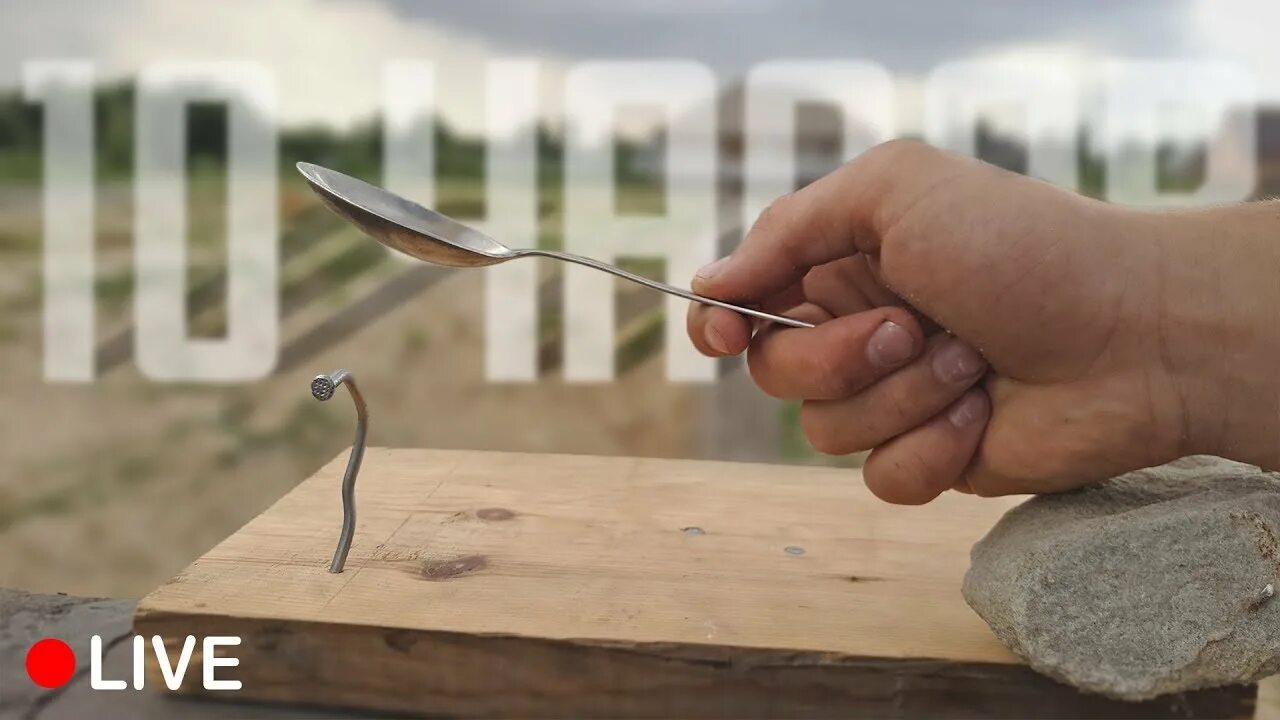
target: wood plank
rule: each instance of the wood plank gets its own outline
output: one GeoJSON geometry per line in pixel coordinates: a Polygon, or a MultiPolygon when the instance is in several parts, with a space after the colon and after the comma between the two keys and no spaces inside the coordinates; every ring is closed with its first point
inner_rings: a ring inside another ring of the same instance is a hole
{"type": "Polygon", "coordinates": [[[100,636],[103,648],[99,667],[103,679],[130,679],[132,675],[132,623],[136,600],[89,598],[60,595],[40,595],[0,587],[0,666],[10,670],[0,674],[0,717],[28,720],[82,720],[86,718],[128,718],[132,720],[244,720],[353,720],[354,716],[346,710],[327,713],[308,707],[242,702],[204,702],[202,698],[157,692],[97,691],[90,686],[92,663],[91,636],[100,636]],[[47,637],[63,639],[73,650],[76,662],[74,675],[66,685],[50,690],[35,685],[23,671],[25,657],[34,640],[47,637]]]}
{"type": "Polygon", "coordinates": [[[1241,715],[1252,701],[1252,688],[1195,693],[1137,706],[1086,696],[1035,675],[1018,662],[965,604],[958,592],[970,545],[1017,499],[983,500],[952,493],[921,508],[891,507],[873,499],[854,470],[671,460],[370,448],[360,480],[358,529],[345,573],[326,572],[340,518],[338,487],[346,455],[339,456],[253,521],[140,602],[134,624],[139,633],[164,635],[176,649],[187,634],[237,634],[246,638],[237,675],[245,684],[241,697],[398,711],[475,716],[918,716],[935,707],[942,713],[1066,716],[1241,715]]]}

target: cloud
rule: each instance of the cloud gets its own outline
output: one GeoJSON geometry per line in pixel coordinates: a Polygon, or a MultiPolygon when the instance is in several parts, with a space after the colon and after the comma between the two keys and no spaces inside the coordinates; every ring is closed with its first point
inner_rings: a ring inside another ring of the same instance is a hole
{"type": "MultiPolygon", "coordinates": [[[[475,33],[446,28],[429,20],[399,17],[383,4],[364,0],[272,0],[268,2],[232,0],[204,3],[173,2],[169,0],[66,0],[59,2],[18,0],[16,7],[6,7],[6,17],[19,19],[0,26],[0,84],[17,86],[23,60],[70,57],[93,59],[100,78],[131,75],[146,64],[171,60],[244,59],[261,62],[276,74],[282,120],[293,123],[321,121],[341,126],[369,117],[381,104],[381,71],[386,60],[421,59],[437,61],[437,105],[449,121],[469,130],[482,124],[482,82],[485,60],[508,54],[475,33]]],[[[553,54],[543,62],[544,69],[553,73],[559,65],[553,54]]]]}
{"type": "Polygon", "coordinates": [[[291,123],[320,121],[343,126],[372,115],[381,104],[381,69],[388,60],[417,58],[437,60],[437,105],[452,124],[473,132],[482,126],[483,73],[486,60],[529,55],[538,59],[545,79],[538,92],[545,115],[558,115],[560,79],[570,63],[580,59],[673,58],[703,62],[715,70],[723,87],[734,83],[754,64],[768,60],[798,58],[864,59],[886,66],[898,80],[906,128],[911,129],[921,81],[939,63],[969,58],[1029,56],[1064,49],[1088,61],[1110,57],[1167,58],[1206,56],[1240,60],[1257,73],[1266,97],[1280,99],[1280,47],[1271,36],[1280,23],[1280,7],[1271,0],[1000,1],[954,2],[950,0],[821,2],[814,0],[651,0],[642,3],[607,0],[469,0],[465,2],[405,0],[226,0],[200,4],[167,0],[6,0],[5,23],[0,24],[0,85],[17,86],[23,60],[53,57],[90,58],[104,77],[125,77],[149,63],[166,60],[245,59],[261,61],[276,74],[282,120],[291,123]]]}
{"type": "Polygon", "coordinates": [[[807,57],[858,58],[880,63],[896,73],[924,74],[937,63],[963,58],[980,49],[1003,45],[1065,42],[1097,48],[1101,52],[1142,56],[1183,52],[1188,46],[1188,29],[1183,20],[1186,0],[1136,0],[1121,3],[1110,0],[1047,0],[955,2],[951,0],[883,1],[753,0],[737,3],[709,0],[646,2],[603,2],[599,0],[550,0],[546,2],[379,0],[408,20],[426,18],[461,31],[472,32],[519,51],[553,52],[572,57],[679,57],[703,61],[727,74],[737,76],[754,63],[768,59],[807,57]]]}
{"type": "Polygon", "coordinates": [[[1199,0],[1192,4],[1186,17],[1186,24],[1195,30],[1198,48],[1204,55],[1232,60],[1251,72],[1258,83],[1261,96],[1273,101],[1280,100],[1280,45],[1277,41],[1277,30],[1280,26],[1280,5],[1272,0],[1199,0]]]}

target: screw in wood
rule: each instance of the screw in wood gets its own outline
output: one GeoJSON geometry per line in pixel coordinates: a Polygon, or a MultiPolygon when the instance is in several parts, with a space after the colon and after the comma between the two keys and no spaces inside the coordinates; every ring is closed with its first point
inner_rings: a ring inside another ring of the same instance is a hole
{"type": "Polygon", "coordinates": [[[342,485],[343,522],[338,542],[330,567],[330,573],[341,573],[351,546],[356,523],[355,484],[365,449],[368,425],[368,413],[366,404],[355,382],[354,376],[346,369],[338,369],[326,375],[317,375],[310,383],[311,394],[318,400],[326,401],[334,396],[338,385],[346,385],[357,411],[357,421],[355,435],[342,485]]]}

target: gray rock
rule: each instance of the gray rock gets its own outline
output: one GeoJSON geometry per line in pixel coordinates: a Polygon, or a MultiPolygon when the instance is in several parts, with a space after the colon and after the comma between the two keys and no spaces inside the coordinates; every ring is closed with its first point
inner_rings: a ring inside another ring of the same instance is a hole
{"type": "Polygon", "coordinates": [[[1280,474],[1215,458],[1198,456],[1160,467],[1127,474],[1095,486],[1063,494],[1036,497],[1010,511],[973,549],[963,588],[965,599],[1007,646],[1038,671],[1082,689],[1128,700],[1146,699],[1165,693],[1254,681],[1280,671],[1280,578],[1280,474]]]}

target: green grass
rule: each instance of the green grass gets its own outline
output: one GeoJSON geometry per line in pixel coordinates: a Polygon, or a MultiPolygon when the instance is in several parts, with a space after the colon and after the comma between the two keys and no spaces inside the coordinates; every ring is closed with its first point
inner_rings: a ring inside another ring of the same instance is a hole
{"type": "Polygon", "coordinates": [[[0,227],[0,254],[30,254],[38,248],[38,238],[31,234],[20,233],[0,227]]]}
{"type": "Polygon", "coordinates": [[[400,352],[400,357],[407,361],[416,359],[429,349],[430,345],[430,336],[424,331],[417,327],[413,327],[403,336],[400,352]]]}
{"type": "Polygon", "coordinates": [[[29,498],[17,500],[8,489],[0,493],[0,532],[16,524],[40,517],[64,515],[84,506],[99,506],[119,499],[119,491],[151,481],[159,476],[159,462],[153,453],[139,454],[123,453],[110,457],[105,457],[96,462],[69,465],[55,472],[39,473],[42,477],[71,476],[76,478],[69,483],[39,493],[29,498]]]}
{"type": "Polygon", "coordinates": [[[216,456],[216,465],[223,469],[239,464],[243,458],[283,449],[296,457],[307,457],[313,455],[325,446],[333,433],[343,424],[342,419],[311,397],[301,398],[295,401],[287,417],[275,428],[255,429],[250,421],[253,399],[249,393],[230,398],[222,404],[217,420],[217,428],[229,441],[226,448],[216,456]]]}

